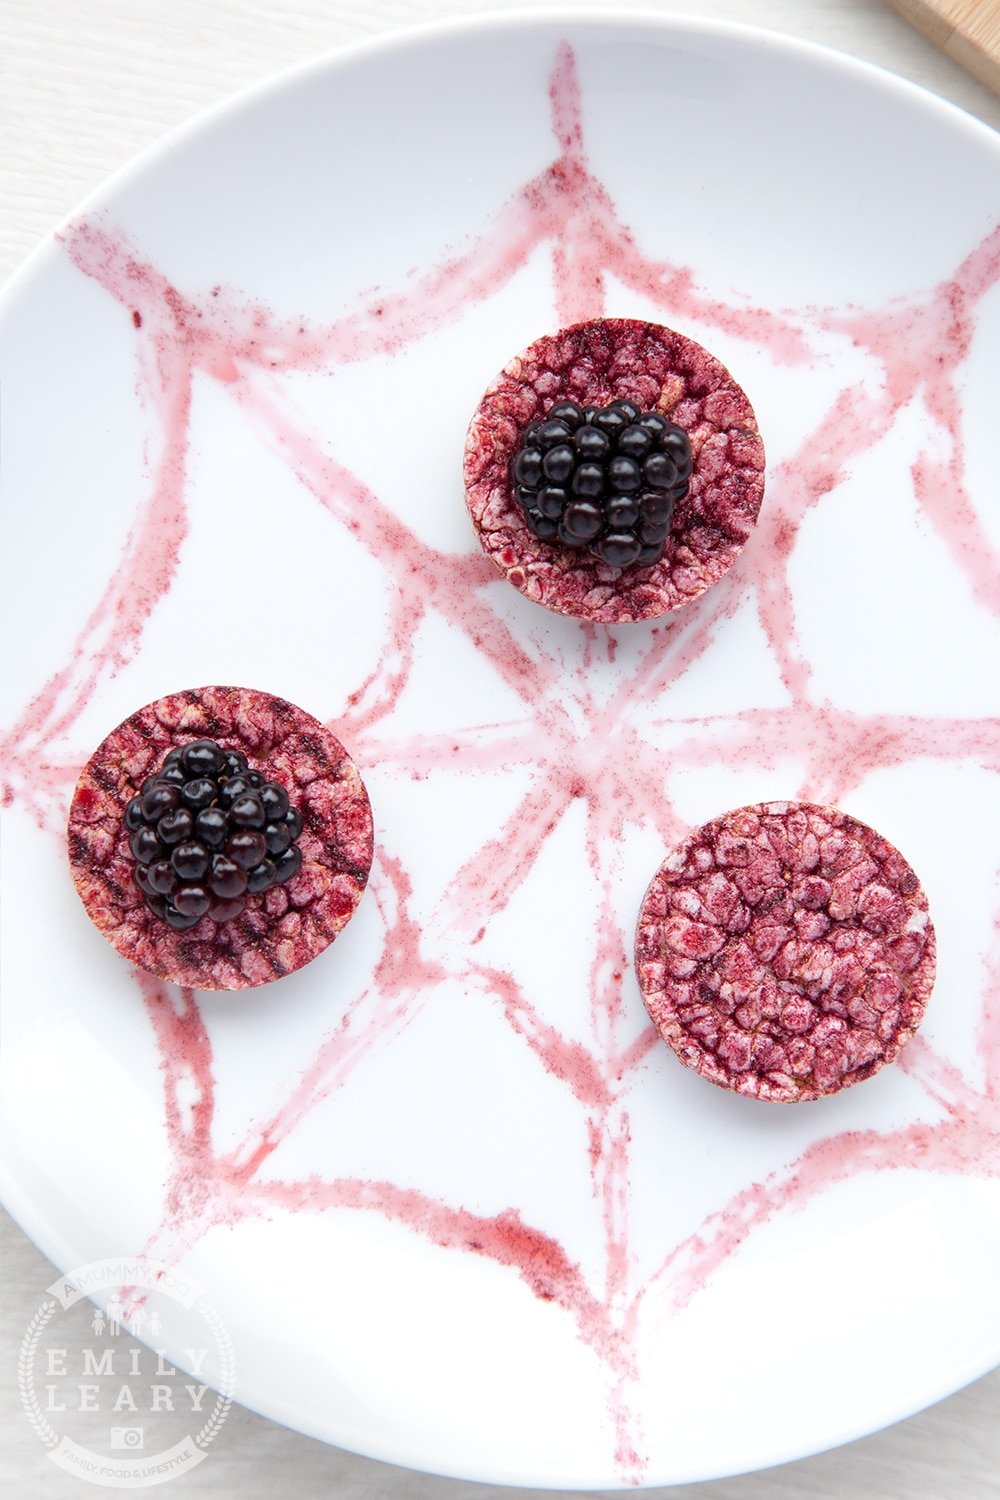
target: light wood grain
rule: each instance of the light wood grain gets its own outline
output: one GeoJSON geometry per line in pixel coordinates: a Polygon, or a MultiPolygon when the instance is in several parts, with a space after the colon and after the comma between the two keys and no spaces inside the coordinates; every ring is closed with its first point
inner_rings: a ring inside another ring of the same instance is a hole
{"type": "Polygon", "coordinates": [[[920,29],[934,44],[943,50],[976,78],[1000,95],[1000,6],[993,0],[888,0],[895,10],[920,29]]]}

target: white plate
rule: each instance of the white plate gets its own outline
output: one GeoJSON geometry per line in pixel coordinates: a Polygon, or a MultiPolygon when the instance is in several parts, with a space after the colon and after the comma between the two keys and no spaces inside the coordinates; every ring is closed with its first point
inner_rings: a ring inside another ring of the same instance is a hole
{"type": "Polygon", "coordinates": [[[299,69],[178,134],[90,204],[14,283],[3,307],[5,574],[4,898],[5,1192],[11,1211],[61,1265],[146,1248],[205,1282],[236,1341],[239,1400],[304,1431],[385,1459],[481,1479],[574,1487],[693,1480],[787,1460],[872,1430],[948,1393],[1000,1359],[1000,998],[996,924],[1000,509],[996,505],[998,140],[955,110],[873,69],[765,34],[691,22],[563,17],[484,21],[395,38],[299,69]],[[277,989],[144,1002],[134,976],[86,920],[66,873],[61,830],[75,772],[109,727],[161,692],[215,680],[280,692],[334,724],[367,777],[379,848],[371,893],[335,947],[277,989]],[[483,388],[514,351],[558,324],[603,311],[667,321],[714,349],[752,396],[769,453],[762,523],[732,574],[676,623],[605,632],[546,614],[489,574],[468,531],[459,475],[464,429],[483,388]],[[675,835],[741,802],[800,795],[838,803],[895,841],[924,881],[939,935],[939,978],[921,1037],[898,1066],[826,1103],[782,1109],[729,1096],[682,1069],[649,1035],[631,967],[633,921],[647,880],[675,835]]]}

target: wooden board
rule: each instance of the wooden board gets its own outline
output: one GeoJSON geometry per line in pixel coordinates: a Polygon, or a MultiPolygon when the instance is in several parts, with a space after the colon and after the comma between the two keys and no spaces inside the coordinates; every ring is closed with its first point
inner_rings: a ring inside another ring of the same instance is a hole
{"type": "Polygon", "coordinates": [[[934,43],[985,85],[1000,96],[1000,0],[887,0],[891,6],[919,29],[934,43]]]}

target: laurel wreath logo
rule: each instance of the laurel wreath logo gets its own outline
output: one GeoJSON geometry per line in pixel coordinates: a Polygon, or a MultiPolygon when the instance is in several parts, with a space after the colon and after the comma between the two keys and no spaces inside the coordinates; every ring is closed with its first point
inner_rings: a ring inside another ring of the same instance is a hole
{"type": "Polygon", "coordinates": [[[33,1316],[20,1346],[18,1362],[18,1382],[21,1398],[27,1415],[35,1431],[46,1447],[51,1448],[58,1445],[58,1436],[45,1418],[39,1405],[33,1381],[35,1355],[42,1332],[56,1310],[56,1301],[43,1303],[33,1316]]]}
{"type": "Polygon", "coordinates": [[[230,1335],[218,1314],[210,1304],[202,1302],[200,1310],[215,1337],[219,1349],[221,1368],[218,1393],[215,1405],[209,1418],[194,1438],[195,1445],[204,1449],[210,1444],[223,1424],[232,1404],[235,1385],[235,1352],[230,1335]]]}
{"type": "MultiPolygon", "coordinates": [[[[58,1304],[53,1300],[43,1302],[31,1319],[20,1346],[18,1360],[18,1386],[25,1412],[36,1434],[48,1449],[59,1447],[59,1437],[44,1415],[34,1387],[34,1368],[37,1350],[45,1328],[57,1310],[58,1304]]],[[[199,1309],[215,1339],[219,1355],[220,1369],[216,1400],[209,1417],[193,1439],[195,1446],[204,1451],[219,1433],[232,1405],[235,1386],[235,1350],[228,1330],[214,1307],[203,1298],[199,1309]]]]}

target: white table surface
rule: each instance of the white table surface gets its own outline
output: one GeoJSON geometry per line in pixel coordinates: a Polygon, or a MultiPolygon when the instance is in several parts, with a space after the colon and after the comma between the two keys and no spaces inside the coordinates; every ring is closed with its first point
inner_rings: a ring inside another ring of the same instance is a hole
{"type": "MultiPolygon", "coordinates": [[[[0,284],[80,199],[148,144],[204,107],[288,64],[365,36],[428,19],[492,10],[531,9],[531,0],[360,0],[339,4],[327,0],[75,0],[0,0],[0,284]]],[[[812,1497],[863,1497],[868,1500],[967,1500],[1000,1496],[1000,1370],[939,1405],[882,1433],[829,1453],[763,1473],[664,1491],[679,1500],[808,1500],[812,1497]]],[[[171,1482],[169,1491],[190,1500],[284,1496],[300,1500],[335,1494],[341,1500],[475,1500],[516,1492],[409,1473],[327,1447],[236,1407],[203,1466],[171,1482]]],[[[648,0],[645,7],[757,24],[827,45],[881,65],[932,90],[1000,129],[1000,103],[876,0],[648,0]]],[[[18,1498],[34,1490],[54,1500],[96,1492],[52,1466],[19,1405],[15,1376],[18,1347],[30,1318],[55,1272],[12,1222],[0,1213],[3,1301],[0,1310],[0,1486],[18,1498]]]]}

